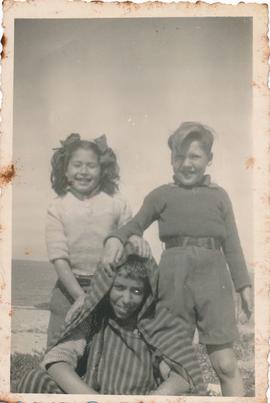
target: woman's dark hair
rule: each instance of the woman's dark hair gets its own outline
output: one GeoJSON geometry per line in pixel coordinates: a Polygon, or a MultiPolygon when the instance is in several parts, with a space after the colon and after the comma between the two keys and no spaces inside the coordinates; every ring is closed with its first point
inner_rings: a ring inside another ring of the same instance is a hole
{"type": "Polygon", "coordinates": [[[68,190],[68,182],[65,174],[70,160],[74,152],[79,149],[92,150],[97,155],[101,169],[100,190],[110,195],[112,195],[116,193],[118,189],[119,173],[119,168],[116,156],[112,149],[107,146],[106,137],[104,135],[97,139],[92,141],[85,140],[81,140],[79,134],[75,134],[73,133],[67,137],[65,141],[60,141],[61,147],[56,149],[51,159],[51,165],[52,169],[50,178],[52,187],[57,194],[57,195],[62,196],[66,194],[68,190]]]}

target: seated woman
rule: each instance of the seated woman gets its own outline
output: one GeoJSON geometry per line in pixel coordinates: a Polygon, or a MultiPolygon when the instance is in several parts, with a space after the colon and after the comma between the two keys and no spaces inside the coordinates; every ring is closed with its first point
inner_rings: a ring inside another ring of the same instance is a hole
{"type": "Polygon", "coordinates": [[[101,268],[96,272],[84,305],[73,311],[70,322],[66,324],[54,346],[47,351],[39,369],[31,371],[21,380],[17,391],[21,393],[54,393],[85,394],[172,395],[195,394],[204,394],[204,387],[199,367],[194,356],[191,342],[178,318],[174,318],[165,307],[159,306],[155,293],[157,286],[157,268],[153,262],[144,260],[136,256],[130,256],[115,272],[109,273],[101,268]]]}

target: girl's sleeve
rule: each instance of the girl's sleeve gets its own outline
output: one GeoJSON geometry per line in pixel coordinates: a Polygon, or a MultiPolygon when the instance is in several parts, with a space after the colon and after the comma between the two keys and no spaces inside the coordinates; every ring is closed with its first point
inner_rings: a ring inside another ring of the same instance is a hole
{"type": "Polygon", "coordinates": [[[128,203],[124,199],[120,198],[118,199],[117,200],[117,227],[119,228],[123,226],[132,219],[132,212],[130,207],[128,203]]]}
{"type": "Polygon", "coordinates": [[[87,343],[86,337],[86,333],[83,328],[76,328],[71,334],[62,341],[48,351],[45,355],[40,365],[42,369],[46,370],[51,364],[60,362],[64,362],[70,365],[75,370],[77,366],[79,360],[84,354],[87,343]]]}
{"type": "Polygon", "coordinates": [[[236,291],[238,291],[243,288],[251,285],[251,283],[244,256],[241,245],[235,220],[232,204],[228,195],[224,191],[224,197],[223,201],[224,205],[224,218],[226,229],[226,236],[223,243],[223,251],[228,265],[230,270],[231,275],[236,291]]]}
{"type": "Polygon", "coordinates": [[[46,225],[46,230],[45,232],[47,249],[49,260],[52,262],[57,259],[63,259],[68,260],[69,256],[68,251],[68,246],[63,224],[58,210],[56,204],[51,204],[47,210],[46,225]]]}
{"type": "Polygon", "coordinates": [[[134,218],[132,219],[126,224],[120,228],[112,232],[107,238],[114,237],[118,238],[124,245],[127,242],[130,236],[135,235],[142,236],[144,231],[150,226],[152,222],[158,219],[161,208],[160,207],[160,202],[156,194],[156,191],[152,191],[145,199],[141,208],[134,218]]]}

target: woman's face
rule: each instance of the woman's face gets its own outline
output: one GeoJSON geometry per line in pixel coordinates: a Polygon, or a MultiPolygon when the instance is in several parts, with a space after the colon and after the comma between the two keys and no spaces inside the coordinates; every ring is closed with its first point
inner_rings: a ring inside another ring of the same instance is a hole
{"type": "Polygon", "coordinates": [[[110,303],[114,313],[117,319],[124,320],[130,319],[133,315],[137,314],[140,309],[144,299],[145,295],[145,282],[141,279],[133,279],[120,274],[118,274],[115,279],[109,295],[110,303]]]}

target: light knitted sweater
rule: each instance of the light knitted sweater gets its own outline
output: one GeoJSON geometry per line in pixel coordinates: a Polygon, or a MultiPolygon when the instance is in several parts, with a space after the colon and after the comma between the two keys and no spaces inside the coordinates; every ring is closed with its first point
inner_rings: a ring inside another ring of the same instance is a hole
{"type": "Polygon", "coordinates": [[[64,259],[68,261],[74,274],[85,275],[92,275],[95,271],[102,252],[104,238],[112,231],[127,223],[131,218],[131,211],[127,204],[119,195],[111,196],[102,192],[86,200],[80,200],[69,192],[65,196],[55,198],[49,207],[47,212],[46,233],[46,240],[49,260],[53,262],[57,259],[64,259]]]}

